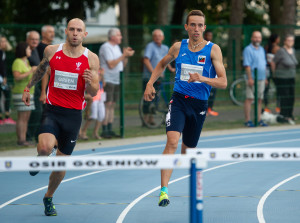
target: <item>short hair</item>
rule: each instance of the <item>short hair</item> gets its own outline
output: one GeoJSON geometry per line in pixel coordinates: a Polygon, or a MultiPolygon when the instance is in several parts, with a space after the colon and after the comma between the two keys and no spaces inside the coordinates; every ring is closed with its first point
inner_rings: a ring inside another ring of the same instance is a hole
{"type": "Polygon", "coordinates": [[[295,39],[295,36],[291,34],[286,34],[284,38],[284,42],[287,38],[289,38],[291,37],[295,39]]]}
{"type": "Polygon", "coordinates": [[[204,34],[209,33],[213,33],[212,30],[207,29],[207,31],[206,29],[204,34]]]}
{"type": "Polygon", "coordinates": [[[44,25],[43,27],[42,25],[41,32],[41,33],[46,32],[49,27],[53,28],[53,29],[55,28],[51,25],[44,25]]]}
{"type": "Polygon", "coordinates": [[[111,28],[108,32],[108,39],[111,39],[111,37],[115,36],[118,31],[120,32],[121,31],[117,28],[111,28]]]}
{"type": "Polygon", "coordinates": [[[191,10],[187,16],[186,20],[186,24],[188,24],[189,18],[191,16],[200,16],[204,17],[205,20],[205,16],[204,13],[200,10],[192,10],[192,12],[191,10]]]}
{"type": "Polygon", "coordinates": [[[164,36],[164,32],[160,29],[154,29],[152,32],[152,37],[156,31],[160,31],[163,36],[164,36]]]}
{"type": "Polygon", "coordinates": [[[39,38],[40,36],[40,35],[37,31],[33,30],[29,31],[26,33],[26,39],[28,39],[31,34],[34,33],[38,34],[39,38]]]}
{"type": "Polygon", "coordinates": [[[25,42],[22,42],[18,43],[16,47],[15,54],[16,58],[24,58],[22,57],[26,56],[26,49],[28,46],[29,45],[25,42]]]}

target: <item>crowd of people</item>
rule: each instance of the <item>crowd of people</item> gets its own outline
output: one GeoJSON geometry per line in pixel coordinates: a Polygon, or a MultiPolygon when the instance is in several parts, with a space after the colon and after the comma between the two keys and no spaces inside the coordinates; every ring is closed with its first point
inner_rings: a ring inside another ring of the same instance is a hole
{"type": "Polygon", "coordinates": [[[243,63],[247,75],[246,94],[246,99],[244,104],[245,124],[246,127],[255,127],[254,123],[251,120],[250,111],[251,113],[251,105],[254,99],[254,93],[255,89],[254,82],[254,76],[256,71],[257,75],[257,90],[258,104],[257,108],[258,120],[258,124],[263,127],[269,126],[261,118],[262,111],[271,112],[268,106],[269,105],[268,94],[269,86],[271,81],[275,82],[277,99],[276,108],[276,112],[280,115],[277,119],[281,122],[295,125],[295,118],[293,114],[295,99],[295,89],[296,67],[298,63],[295,53],[294,45],[295,41],[295,37],[289,34],[284,37],[283,47],[279,47],[280,37],[276,34],[272,34],[269,39],[269,42],[264,49],[261,45],[262,41],[262,35],[260,31],[253,31],[251,38],[251,43],[243,50],[243,63]],[[262,109],[262,104],[264,100],[265,109],[262,109]]]}

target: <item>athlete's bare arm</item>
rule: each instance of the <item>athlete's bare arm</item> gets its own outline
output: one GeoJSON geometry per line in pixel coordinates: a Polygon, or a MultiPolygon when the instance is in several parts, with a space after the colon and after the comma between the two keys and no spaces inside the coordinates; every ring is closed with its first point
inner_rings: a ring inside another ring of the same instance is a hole
{"type": "Polygon", "coordinates": [[[90,51],[88,56],[90,69],[86,69],[83,74],[83,77],[85,81],[86,85],[86,90],[92,97],[96,95],[99,89],[99,80],[98,75],[99,67],[99,60],[98,56],[90,51]]]}
{"type": "Polygon", "coordinates": [[[52,57],[55,53],[58,47],[58,45],[50,45],[45,48],[42,61],[40,63],[34,73],[31,79],[25,88],[23,93],[22,100],[25,104],[25,105],[29,106],[30,104],[30,95],[29,91],[31,87],[38,83],[43,77],[46,73],[49,66],[49,62],[52,57]]]}
{"type": "Polygon", "coordinates": [[[153,85],[161,75],[166,68],[169,63],[176,59],[179,53],[181,42],[176,42],[170,49],[168,53],[157,65],[153,71],[151,75],[150,79],[147,84],[144,94],[144,100],[149,101],[153,100],[155,96],[155,89],[153,86],[153,85]]]}
{"type": "Polygon", "coordinates": [[[212,63],[214,66],[218,78],[209,78],[199,75],[201,74],[195,73],[190,73],[190,79],[188,80],[189,84],[191,82],[197,81],[205,83],[212,86],[212,87],[224,89],[227,87],[227,81],[226,72],[223,64],[223,60],[222,53],[220,47],[216,44],[215,43],[212,47],[211,54],[212,63]]]}
{"type": "Polygon", "coordinates": [[[49,66],[48,69],[46,73],[42,79],[41,82],[41,94],[39,99],[41,103],[42,102],[44,105],[46,102],[46,93],[49,80],[51,69],[49,66]]]}

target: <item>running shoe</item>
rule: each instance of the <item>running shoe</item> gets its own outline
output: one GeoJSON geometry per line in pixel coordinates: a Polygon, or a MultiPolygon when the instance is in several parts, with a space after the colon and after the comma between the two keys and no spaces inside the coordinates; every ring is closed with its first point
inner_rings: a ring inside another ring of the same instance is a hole
{"type": "Polygon", "coordinates": [[[165,207],[169,205],[170,201],[168,197],[168,194],[162,191],[161,192],[159,197],[159,201],[158,205],[161,207],[165,207]]]}
{"type": "Polygon", "coordinates": [[[46,216],[57,216],[57,213],[54,205],[52,201],[52,197],[44,197],[43,200],[44,205],[45,209],[44,212],[46,216]]]}
{"type": "MultiPolygon", "coordinates": [[[[54,146],[51,152],[48,157],[55,156],[56,155],[57,147],[58,146],[54,146]]],[[[37,175],[40,171],[29,171],[29,173],[32,177],[33,176],[37,175]]]]}

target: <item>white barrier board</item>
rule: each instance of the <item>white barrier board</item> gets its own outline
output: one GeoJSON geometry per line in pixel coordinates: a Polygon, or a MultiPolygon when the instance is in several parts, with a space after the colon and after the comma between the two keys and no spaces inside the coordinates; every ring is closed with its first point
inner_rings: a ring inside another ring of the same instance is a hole
{"type": "Polygon", "coordinates": [[[197,155],[209,161],[239,161],[243,160],[252,161],[300,161],[300,148],[233,148],[197,148],[193,149],[187,149],[187,155],[197,155]]]}
{"type": "Polygon", "coordinates": [[[30,171],[41,170],[45,171],[62,170],[84,170],[107,169],[183,169],[190,168],[191,164],[191,159],[196,159],[197,163],[197,168],[204,169],[207,164],[206,160],[198,156],[192,155],[120,155],[116,156],[80,156],[58,157],[0,157],[0,171],[30,171]]]}

